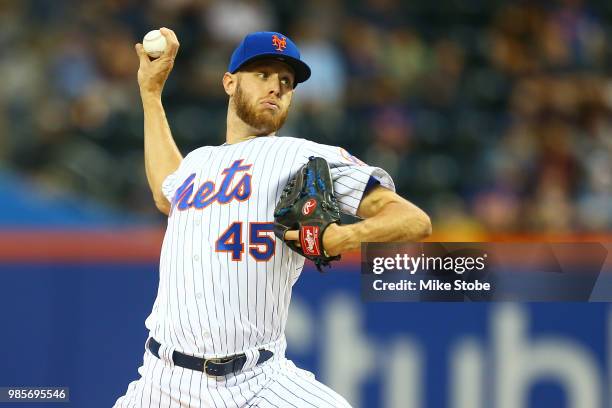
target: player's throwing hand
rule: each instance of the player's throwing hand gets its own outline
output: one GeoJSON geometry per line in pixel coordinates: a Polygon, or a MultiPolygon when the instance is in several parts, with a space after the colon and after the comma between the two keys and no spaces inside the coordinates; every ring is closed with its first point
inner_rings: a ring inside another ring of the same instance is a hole
{"type": "Polygon", "coordinates": [[[175,58],[179,48],[179,42],[175,33],[167,28],[163,27],[159,30],[166,39],[167,45],[165,52],[157,59],[151,60],[144,49],[141,43],[134,45],[140,61],[138,73],[138,82],[141,94],[149,93],[160,96],[165,83],[173,67],[175,58]]]}

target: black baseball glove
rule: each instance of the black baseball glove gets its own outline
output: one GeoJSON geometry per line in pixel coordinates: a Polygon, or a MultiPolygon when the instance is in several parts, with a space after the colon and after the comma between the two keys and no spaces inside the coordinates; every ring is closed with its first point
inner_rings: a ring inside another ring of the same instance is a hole
{"type": "Polygon", "coordinates": [[[323,158],[311,156],[309,160],[286,185],[274,211],[276,236],[284,240],[285,234],[289,230],[299,230],[299,241],[284,241],[290,248],[314,262],[318,270],[322,272],[322,266],[328,266],[331,261],[339,260],[340,256],[328,256],[323,245],[322,238],[326,228],[332,223],[340,223],[340,213],[333,189],[333,182],[328,164],[323,158]]]}

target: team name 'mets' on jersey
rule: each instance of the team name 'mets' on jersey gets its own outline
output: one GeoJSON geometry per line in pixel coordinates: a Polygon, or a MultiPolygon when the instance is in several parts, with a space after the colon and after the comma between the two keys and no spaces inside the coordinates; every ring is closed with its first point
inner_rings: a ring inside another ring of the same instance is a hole
{"type": "Polygon", "coordinates": [[[355,215],[367,183],[372,175],[383,186],[394,190],[393,181],[384,170],[366,165],[340,148],[296,138],[271,136],[254,138],[237,144],[200,147],[186,156],[177,171],[166,178],[161,189],[171,204],[167,229],[163,242],[160,261],[160,283],[153,310],[145,322],[151,336],[161,343],[187,354],[209,357],[227,356],[251,349],[264,347],[284,342],[284,332],[292,288],[304,265],[304,258],[291,250],[273,234],[273,210],[286,183],[311,156],[323,157],[330,165],[336,196],[342,211],[355,215]]]}

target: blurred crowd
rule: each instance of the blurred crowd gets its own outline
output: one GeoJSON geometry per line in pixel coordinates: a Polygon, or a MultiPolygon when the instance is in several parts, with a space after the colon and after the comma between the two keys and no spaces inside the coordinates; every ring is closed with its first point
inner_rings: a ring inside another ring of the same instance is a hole
{"type": "Polygon", "coordinates": [[[453,231],[461,234],[543,232],[602,232],[612,228],[612,3],[606,1],[557,0],[553,1],[429,0],[317,0],[302,2],[251,0],[155,0],[145,4],[135,0],[90,0],[78,2],[54,0],[0,1],[0,168],[26,174],[45,188],[89,197],[123,210],[157,219],[144,174],[142,113],[136,80],[137,60],[133,46],[149,30],[163,26],[174,29],[182,43],[175,67],[164,91],[164,101],[175,140],[184,154],[199,146],[224,143],[227,98],[220,83],[232,50],[247,31],[272,30],[287,33],[299,46],[313,71],[312,79],[298,86],[289,120],[281,133],[342,146],[368,163],[385,168],[395,179],[398,191],[432,215],[436,231],[453,231]]]}

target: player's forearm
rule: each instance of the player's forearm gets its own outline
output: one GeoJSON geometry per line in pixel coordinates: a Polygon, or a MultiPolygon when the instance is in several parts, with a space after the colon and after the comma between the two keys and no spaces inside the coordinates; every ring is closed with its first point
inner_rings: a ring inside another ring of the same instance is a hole
{"type": "Polygon", "coordinates": [[[167,207],[167,201],[163,195],[161,186],[165,178],[176,170],[179,166],[182,160],[182,156],[175,143],[169,126],[161,100],[160,96],[143,94],[142,98],[144,114],[144,136],[145,168],[147,179],[157,206],[162,210],[160,207],[167,207]]]}
{"type": "Polygon", "coordinates": [[[352,225],[352,231],[354,235],[358,240],[357,247],[362,242],[390,242],[417,241],[427,237],[431,234],[431,223],[429,217],[420,209],[414,205],[396,202],[392,202],[387,204],[374,216],[352,225]]]}
{"type": "Polygon", "coordinates": [[[340,226],[332,229],[329,239],[324,242],[324,246],[330,255],[335,255],[341,253],[358,249],[362,242],[404,242],[417,241],[425,238],[431,234],[431,223],[429,217],[417,207],[403,203],[392,202],[385,205],[376,215],[354,224],[340,226]]]}

